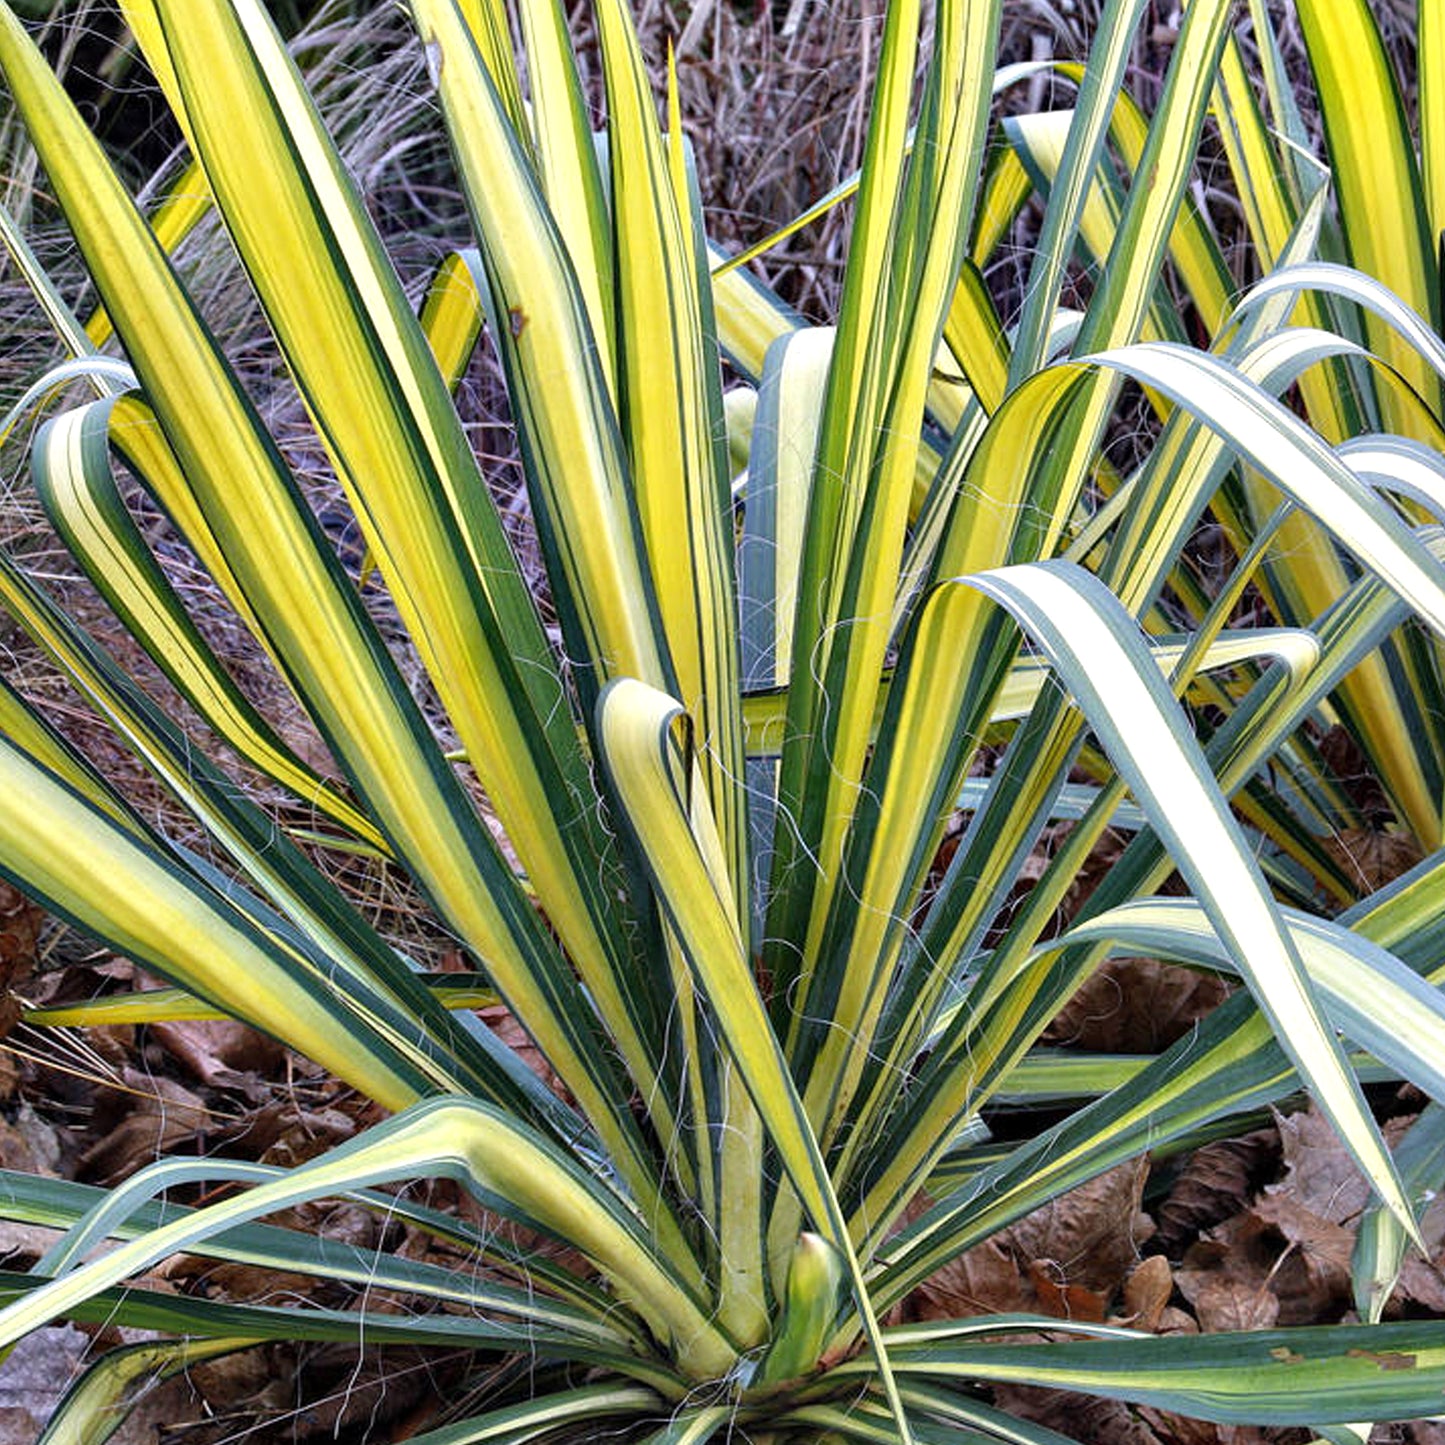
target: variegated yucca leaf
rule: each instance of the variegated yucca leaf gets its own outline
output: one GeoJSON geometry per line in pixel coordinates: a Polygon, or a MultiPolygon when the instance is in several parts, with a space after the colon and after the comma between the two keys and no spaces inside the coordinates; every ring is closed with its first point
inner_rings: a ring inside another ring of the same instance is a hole
{"type": "Polygon", "coordinates": [[[90,1365],[66,1392],[37,1441],[37,1445],[102,1445],[124,1425],[129,1410],[147,1388],[206,1361],[259,1344],[258,1338],[223,1336],[215,1339],[194,1341],[188,1340],[130,1344],[111,1351],[90,1365]]]}
{"type": "Polygon", "coordinates": [[[67,613],[23,553],[0,552],[0,600],[43,658],[165,791],[164,826],[44,717],[20,678],[0,682],[0,872],[169,986],[24,1009],[33,1029],[240,1017],[310,1056],[393,1116],[294,1170],[216,1156],[158,1160],[111,1189],[5,1174],[0,1215],[60,1232],[29,1275],[0,1278],[0,1342],[64,1314],[172,1335],[108,1355],[73,1385],[44,1439],[102,1441],[147,1380],[255,1343],[352,1340],[472,1351],[492,1367],[493,1399],[446,1401],[413,1438],[434,1445],[608,1436],[673,1445],[717,1440],[1061,1443],[1062,1434],[1004,1413],[979,1387],[1036,1383],[1221,1422],[1340,1428],[1434,1411],[1445,1384],[1445,1324],[1383,1320],[1441,1165],[1438,1101],[1390,1153],[1361,1085],[1395,1080],[1443,1097],[1445,658],[1445,345],[1438,335],[1443,39],[1434,6],[1420,6],[1420,135],[1414,136],[1365,0],[1298,4],[1326,145],[1317,158],[1264,4],[1246,48],[1227,0],[1186,6],[1152,113],[1123,88],[1150,5],[1107,0],[1087,57],[1013,59],[1001,0],[892,0],[883,20],[861,170],[741,257],[710,242],[679,60],[645,53],[625,0],[596,0],[587,66],[560,0],[408,0],[417,65],[470,228],[436,246],[418,307],[311,86],[259,0],[120,0],[186,146],[160,205],[141,210],[10,7],[0,8],[0,65],[93,290],[3,215],[0,238],[53,335],[0,425],[56,533],[110,611],[89,628],[67,613]],[[1361,1325],[1174,1339],[1023,1314],[885,1324],[935,1270],[1121,1162],[1190,1149],[1307,1095],[1318,1101],[1373,1190],[1353,1262],[1361,1325]],[[1113,950],[1178,959],[1245,984],[1169,1047],[1115,1055],[1038,1044],[1052,1020],[1113,950]],[[428,973],[386,939],[321,865],[333,851],[407,871],[464,971],[428,973]],[[754,257],[844,203],[855,208],[832,324],[803,318],[750,267],[754,257]],[[320,1280],[358,1310],[160,1293],[145,1274],[175,1251],[320,1280]],[[255,296],[275,394],[259,405],[204,313],[217,288],[255,296]],[[522,463],[511,483],[474,450],[460,393],[475,367],[501,377],[522,463]],[[368,1251],[263,1217],[327,1197],[405,1228],[368,1251]],[[1371,893],[1337,838],[1410,833],[1420,866],[1371,893]],[[1212,114],[1237,208],[1217,214],[1196,154],[1212,114]],[[1362,801],[1325,730],[1345,728],[1380,787],[1362,801]],[[542,1078],[475,1011],[502,1008],[548,1067],[542,1078]],[[130,674],[103,644],[119,632],[140,646],[171,690],[130,674]],[[481,1214],[416,1202],[406,1183],[451,1179],[481,1214]],[[313,506],[354,517],[367,557],[341,555],[313,506]],[[229,607],[246,655],[227,656],[198,612],[229,607]],[[306,419],[299,457],[266,428],[274,405],[306,419]],[[302,722],[275,718],[249,682],[263,670],[302,722]],[[1083,904],[1110,830],[1127,839],[1083,904]],[[1043,114],[1020,99],[1031,85],[1068,95],[1043,114]],[[203,216],[225,241],[194,259],[203,216]]]}

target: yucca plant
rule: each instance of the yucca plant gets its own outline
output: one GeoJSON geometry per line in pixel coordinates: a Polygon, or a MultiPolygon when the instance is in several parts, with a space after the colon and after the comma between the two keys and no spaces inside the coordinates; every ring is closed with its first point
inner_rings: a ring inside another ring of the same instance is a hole
{"type": "MultiPolygon", "coordinates": [[[[69,1231],[29,1276],[5,1278],[4,1341],[59,1315],[115,1318],[183,1338],[111,1354],[77,1385],[47,1437],[102,1439],[138,1378],[273,1338],[437,1344],[526,1359],[506,1400],[418,1437],[432,1443],[537,1439],[1055,1440],[988,1402],[989,1382],[1044,1383],[1220,1420],[1339,1427],[1436,1413],[1445,1387],[1445,1325],[1431,1321],[1183,1338],[1028,1315],[888,1323],[938,1267],[1069,1188],[1145,1151],[1179,1148],[1304,1088],[1322,1105],[1379,1196],[1355,1271],[1362,1314],[1377,1320],[1412,1235],[1435,1153],[1388,1154],[1358,1080],[1402,1078],[1445,1100],[1445,1014],[1432,971],[1445,886],[1441,855],[1331,920],[1299,871],[1312,850],[1256,784],[1276,763],[1307,779],[1308,727],[1387,646],[1426,659],[1445,621],[1438,537],[1385,494],[1436,507],[1443,461],[1416,440],[1321,436],[1276,398],[1365,350],[1322,328],[1285,326],[1315,253],[1327,192],[1301,192],[1263,284],[1234,312],[1205,225],[1186,197],[1207,106],[1234,59],[1230,4],[1193,0],[1153,119],[1114,103],[1144,0],[1110,0],[1070,117],[1016,119],[990,148],[990,115],[1000,0],[940,0],[916,106],[917,0],[889,10],[837,328],[809,328],[707,246],[673,85],[665,128],[621,0],[597,4],[608,120],[596,137],[558,5],[521,0],[525,84],[502,7],[485,0],[411,0],[477,240],[443,267],[418,318],[260,0],[124,0],[436,700],[412,697],[359,579],[345,571],[168,257],[9,10],[0,11],[0,64],[106,311],[89,329],[17,247],[72,357],[35,384],[28,405],[83,380],[98,396],[55,415],[33,441],[33,478],[70,550],[181,694],[232,751],[292,793],[316,821],[290,838],[9,559],[0,559],[4,604],[195,818],[213,852],[156,830],[9,689],[3,693],[0,869],[176,989],[47,1017],[97,1021],[221,1010],[270,1031],[395,1113],[384,1125],[290,1173],[216,1158],[158,1163],[110,1193],[7,1174],[0,1210],[69,1231]],[[1033,1047],[1048,1022],[1113,948],[1174,955],[1246,986],[1158,1057],[1059,1057],[1033,1047]],[[322,777],[292,752],[210,652],[131,518],[120,458],[188,544],[329,744],[343,781],[322,777]],[[469,993],[417,972],[322,878],[311,853],[366,850],[405,867],[476,963],[469,993]],[[179,1250],[315,1273],[437,1306],[388,1315],[210,1302],[118,1287],[179,1250]],[[484,327],[505,374],[547,586],[545,622],[451,400],[484,327]],[[1235,633],[1226,623],[1301,512],[1349,559],[1327,611],[1235,633]],[[256,1222],[290,1204],[341,1193],[474,1253],[460,1272],[256,1222]],[[980,272],[1030,185],[1030,166],[1048,194],[1023,308],[1005,335],[980,272]],[[405,1180],[453,1178],[495,1219],[567,1247],[560,1257],[385,1192],[405,1180]],[[1125,377],[1144,387],[1161,425],[1124,476],[1100,461],[1125,377]],[[1052,921],[1104,829],[1117,820],[1135,836],[1068,933],[1052,921]],[[1239,553],[1212,594],[1180,568],[1207,506],[1232,526],[1239,553]],[[550,1065],[551,1089],[466,1011],[482,989],[502,1000],[550,1065]],[[1010,907],[1041,826],[1073,806],[1081,817],[1027,896],[1010,907]],[[1213,349],[1182,345],[1164,274],[1172,252],[1213,349]],[[1059,306],[1077,245],[1101,258],[1082,316],[1059,306]],[[163,1190],[224,1179],[251,1186],[203,1209],[161,1204],[163,1190]],[[987,1121],[1039,1097],[1066,1102],[1045,1128],[1026,1112],[999,1143],[987,1121]],[[961,807],[970,822],[945,868],[939,845],[961,807]],[[1109,127],[1135,183],[1110,185],[1109,127]],[[1145,634],[1162,617],[1192,621],[1182,637],[1145,634]],[[1211,706],[1198,736],[1178,696],[1211,706]],[[1150,896],[1177,869],[1190,896],[1150,896]]],[[[1437,417],[1445,347],[1404,302],[1356,271],[1323,278],[1378,314],[1421,373],[1412,404],[1437,417]]]]}
{"type": "MultiPolygon", "coordinates": [[[[1387,313],[1399,298],[1438,331],[1438,266],[1432,237],[1440,232],[1430,188],[1438,183],[1439,119],[1431,114],[1441,61],[1436,16],[1421,14],[1418,39],[1421,140],[1415,146],[1379,22],[1366,4],[1296,6],[1306,56],[1319,82],[1305,102],[1323,123],[1327,167],[1311,157],[1319,140],[1302,121],[1268,6],[1258,0],[1247,8],[1263,74],[1252,73],[1236,36],[1226,41],[1211,107],[1243,219],[1248,265],[1260,277],[1292,260],[1277,287],[1299,294],[1298,320],[1368,343],[1380,364],[1365,366],[1338,360],[1303,371],[1298,381],[1300,407],[1316,430],[1335,445],[1363,432],[1391,432],[1433,449],[1439,443],[1437,380],[1419,347],[1397,331],[1387,313]],[[1315,197],[1327,200],[1308,259],[1352,264],[1370,280],[1331,268],[1296,269],[1302,253],[1291,242],[1315,197]]],[[[1331,715],[1346,726],[1373,770],[1400,836],[1427,853],[1441,842],[1437,681],[1431,645],[1409,630],[1361,661],[1333,693],[1331,715]]],[[[1303,509],[1287,519],[1257,581],[1277,621],[1307,626],[1334,604],[1357,574],[1303,509]]],[[[1320,847],[1325,832],[1347,837],[1367,822],[1306,737],[1294,744],[1293,766],[1312,780],[1304,787],[1313,843],[1294,825],[1276,823],[1276,840],[1308,875],[1304,896],[1316,887],[1344,905],[1361,894],[1360,870],[1320,847]]],[[[1233,304],[1235,280],[1208,223],[1186,202],[1172,241],[1178,283],[1174,297],[1155,295],[1144,333],[1182,340],[1190,323],[1217,333],[1233,304]]],[[[1047,189],[1059,164],[1069,112],[1006,121],[1009,207],[1020,205],[1038,184],[1047,189]]],[[[1241,549],[1271,513],[1278,493],[1246,474],[1227,483],[1212,505],[1241,549]]],[[[1087,205],[1081,232],[1085,250],[1102,265],[1114,241],[1120,206],[1119,176],[1106,167],[1087,205]]],[[[1126,96],[1113,119],[1114,140],[1127,165],[1137,165],[1145,129],[1137,108],[1126,96]]],[[[1198,614],[1199,600],[1183,578],[1185,611],[1198,614]]],[[[1280,799],[1246,805],[1279,813],[1280,799]]]]}

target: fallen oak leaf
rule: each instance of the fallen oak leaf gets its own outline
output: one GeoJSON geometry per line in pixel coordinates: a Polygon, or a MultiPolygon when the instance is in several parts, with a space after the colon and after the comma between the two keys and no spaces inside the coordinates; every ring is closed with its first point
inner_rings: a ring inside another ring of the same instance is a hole
{"type": "MultiPolygon", "coordinates": [[[[1353,1230],[1319,1216],[1302,1204],[1281,1185],[1266,1191],[1257,1202],[1253,1212],[1257,1218],[1273,1226],[1294,1249],[1304,1277],[1305,1297],[1290,1313],[1308,1314],[1318,1319],[1347,1307],[1351,1289],[1351,1259],[1355,1236],[1353,1230]]],[[[1280,1293],[1286,1289],[1291,1280],[1280,1281],[1280,1293]]]]}
{"type": "Polygon", "coordinates": [[[1120,1165],[1057,1198],[960,1255],[918,1286],[908,1303],[908,1318],[928,1319],[1039,1310],[1064,1318],[1103,1320],[1109,1300],[1140,1259],[1140,1246],[1154,1232],[1153,1222],[1140,1206],[1149,1164],[1144,1157],[1120,1165]]]}
{"type": "Polygon", "coordinates": [[[273,1074],[284,1059],[285,1049],[275,1040],[236,1019],[161,1021],[150,1025],[150,1035],[197,1079],[206,1086],[232,1088],[254,1097],[266,1092],[266,1078],[273,1074]]]}
{"type": "Polygon", "coordinates": [[[212,1114],[201,1097],[170,1078],[124,1069],[119,1087],[108,1086],[99,1092],[97,1113],[103,1120],[107,1114],[117,1122],[81,1155],[79,1162],[85,1174],[102,1185],[110,1186],[183,1143],[200,1143],[206,1137],[212,1114]]]}
{"type": "Polygon", "coordinates": [[[1043,1042],[1108,1053],[1155,1053],[1172,1044],[1221,1003],[1230,990],[1218,976],[1147,958],[1114,958],[1101,963],[1053,1020],[1043,1035],[1043,1042]]]}
{"type": "Polygon", "coordinates": [[[1037,1259],[1029,1262],[1028,1275],[1041,1310],[1058,1318],[1093,1323],[1103,1323],[1107,1315],[1108,1296],[1080,1285],[1069,1284],[1058,1261],[1037,1259]]]}
{"type": "Polygon", "coordinates": [[[1259,1188],[1277,1173],[1281,1152],[1279,1130],[1269,1126],[1238,1138],[1214,1141],[1195,1150],[1179,1172],[1167,1196],[1156,1209],[1160,1242],[1171,1251],[1196,1238],[1201,1232],[1213,1228],[1249,1206],[1259,1188]]]}
{"type": "Polygon", "coordinates": [[[1167,1258],[1162,1255],[1150,1255],[1140,1262],[1125,1280],[1122,1302],[1124,1313],[1119,1322],[1140,1330],[1153,1333],[1159,1329],[1174,1288],[1173,1274],[1167,1258]]]}
{"type": "Polygon", "coordinates": [[[1370,1201],[1370,1187],[1353,1158],[1345,1148],[1333,1126],[1315,1107],[1290,1115],[1276,1115],[1285,1169],[1283,1180],[1264,1191],[1268,1195],[1287,1194],[1318,1218],[1334,1224],[1354,1224],[1370,1201]]]}
{"type": "Polygon", "coordinates": [[[1278,1322],[1280,1310],[1279,1298],[1265,1284],[1230,1275],[1206,1280],[1190,1297],[1201,1327],[1206,1332],[1245,1331],[1270,1328],[1278,1322]]]}

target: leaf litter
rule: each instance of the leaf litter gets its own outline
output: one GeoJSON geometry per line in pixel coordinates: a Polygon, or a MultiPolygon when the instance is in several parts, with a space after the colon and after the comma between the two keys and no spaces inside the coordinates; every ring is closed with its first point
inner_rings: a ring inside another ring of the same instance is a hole
{"type": "MultiPolygon", "coordinates": [[[[1152,1333],[1187,1333],[1352,1320],[1349,1262],[1368,1189],[1322,1115],[1308,1108],[1170,1160],[1130,1160],[1049,1203],[967,1252],[919,1287],[900,1312],[913,1320],[1023,1311],[1066,1320],[1113,1323],[1152,1333]]],[[[376,1108],[256,1031],[229,1021],[193,1021],[87,1030],[83,1036],[60,1030],[42,1047],[12,1002],[0,1019],[0,1165],[103,1185],[122,1179],[161,1154],[229,1157],[294,1167],[378,1121],[376,1108]]],[[[209,1363],[159,1388],[165,1411],[138,1426],[134,1445],[194,1445],[274,1437],[280,1415],[290,1441],[399,1439],[425,1425],[438,1400],[465,1388],[467,1361],[385,1352],[274,1345],[209,1363]]],[[[1140,1054],[1166,1047],[1218,1004],[1228,988],[1210,975],[1148,959],[1109,959],[1054,1019],[1042,1038],[1049,1046],[1140,1054]]],[[[1305,1432],[1218,1426],[1060,1391],[998,1385],[993,1392],[999,1406],[1091,1445],[1296,1445],[1305,1432]]],[[[149,985],[129,960],[101,954],[36,971],[44,945],[39,911],[0,890],[0,957],[9,999],[56,1002],[149,985]]],[[[150,1289],[341,1308],[406,1309],[413,1303],[310,1277],[180,1255],[141,1280],[150,1289]]],[[[451,1268],[471,1267],[463,1251],[343,1201],[321,1201],[275,1217],[277,1222],[369,1249],[386,1248],[451,1268]]],[[[1445,1312],[1445,1204],[1424,1218],[1431,1257],[1408,1260],[1386,1313],[1445,1312]]],[[[0,1267],[26,1269],[54,1238],[50,1231],[11,1225],[0,1230],[0,1267]]],[[[550,1087],[557,1080],[505,1009],[493,1006],[479,1015],[550,1087]]],[[[497,1227],[462,1192],[443,1182],[429,1186],[425,1199],[488,1229],[497,1227]]],[[[1445,1445],[1437,1426],[1389,1426],[1389,1440],[1405,1445],[1445,1445]]],[[[1397,1142],[1420,1104],[1404,1095],[1390,1106],[1385,1136],[1397,1142]]],[[[131,1331],[90,1328],[90,1353],[134,1337],[131,1331]]],[[[1069,904],[1076,910],[1110,860],[1105,856],[1069,904]]],[[[545,1241],[531,1235],[512,1244],[549,1253],[545,1241]]]]}

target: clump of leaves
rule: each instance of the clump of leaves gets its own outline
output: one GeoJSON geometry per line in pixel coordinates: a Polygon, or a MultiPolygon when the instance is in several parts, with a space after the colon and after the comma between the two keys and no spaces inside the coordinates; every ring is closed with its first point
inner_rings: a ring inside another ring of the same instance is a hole
{"type": "Polygon", "coordinates": [[[1181,1339],[1043,1315],[885,1323],[923,1280],[1063,1191],[1307,1086],[1380,1199],[1355,1264],[1361,1310],[1373,1311],[1405,1258],[1429,1151],[1391,1160],[1358,1077],[1395,1076],[1445,1098],[1445,1009],[1427,972],[1445,878],[1439,856],[1333,921],[1279,904],[1270,881],[1307,903],[1330,855],[1259,782],[1357,673],[1412,617],[1445,634],[1437,543],[1381,491],[1439,496],[1440,456],[1390,437],[1334,446],[1275,399],[1364,349],[1321,328],[1284,326],[1299,291],[1323,283],[1374,309],[1418,366],[1417,402],[1437,417],[1442,344],[1401,301],[1358,273],[1312,268],[1326,193],[1302,190],[1265,281],[1231,314],[1227,274],[1187,193],[1207,103],[1238,61],[1226,2],[1189,6],[1153,120],[1116,98],[1143,0],[1107,5],[1073,114],[1016,118],[990,148],[991,93],[1028,72],[993,72],[999,0],[941,0],[915,114],[919,5],[898,0],[888,13],[837,328],[808,328],[706,245],[675,98],[660,129],[631,20],[619,0],[598,3],[608,129],[593,136],[558,6],[522,0],[525,86],[500,4],[411,0],[478,244],[443,267],[418,318],[260,0],[126,0],[124,8],[182,129],[466,766],[450,760],[202,314],[17,21],[0,11],[0,61],[125,357],[102,356],[37,267],[30,276],[73,355],[34,394],[85,378],[100,395],[53,417],[33,444],[33,476],[67,545],[175,686],[229,746],[312,809],[314,826],[282,833],[11,560],[0,558],[0,598],[206,830],[215,858],[149,828],[105,780],[6,689],[0,750],[0,868],[183,992],[143,1004],[182,1016],[200,1000],[273,1033],[396,1113],[387,1122],[288,1172],[214,1159],[161,1162],[108,1192],[8,1178],[7,1211],[69,1227],[0,1315],[0,1340],[69,1312],[163,1327],[186,1342],[112,1356],[80,1383],[54,1429],[87,1427],[142,1374],[274,1338],[442,1344],[531,1359],[511,1399],[419,1437],[435,1444],[614,1432],[631,1440],[698,1441],[734,1428],[775,1439],[1054,1438],[991,1405],[979,1386],[1030,1381],[1227,1421],[1328,1426],[1432,1412],[1445,1385],[1445,1327],[1434,1321],[1181,1339]],[[1034,1043],[1111,949],[1173,957],[1247,985],[1157,1056],[1054,1055],[1034,1043]],[[368,849],[406,868],[548,1067],[549,1088],[449,990],[390,948],[313,866],[311,849],[368,849]],[[332,751],[343,780],[321,776],[248,701],[192,624],[126,509],[120,457],[256,637],[332,751]],[[449,394],[484,330],[505,372],[555,624],[544,623],[449,394]],[[326,1276],[444,1306],[403,1316],[215,1303],[116,1287],[180,1250],[326,1276]],[[1329,610],[1272,630],[1226,628],[1284,526],[1305,511],[1352,560],[1329,610]],[[464,1272],[256,1222],[292,1204],[341,1193],[472,1252],[464,1272]],[[1006,336],[980,274],[1035,177],[1048,198],[1023,308],[1006,336]],[[1100,461],[1124,377],[1141,385],[1161,421],[1129,476],[1100,461]],[[1225,511],[1238,546],[1210,594],[1179,565],[1206,506],[1225,511]],[[416,1178],[451,1178],[510,1231],[479,1228],[382,1190],[416,1178]],[[1066,933],[1054,916],[1111,824],[1133,837],[1066,933]],[[1172,254],[1214,348],[1187,347],[1160,279],[1172,254]],[[161,1190],[227,1178],[252,1187],[202,1209],[161,1208],[161,1190]],[[1081,316],[1058,301],[1080,240],[1102,259],[1081,316]],[[1042,870],[1029,864],[1038,830],[1072,811],[1078,820],[1042,870]],[[939,848],[960,805],[970,820],[944,868],[939,848]],[[1145,634],[1162,616],[1190,623],[1182,638],[1145,634]],[[1189,896],[1149,896],[1177,869],[1189,896]],[[1063,1100],[1047,1127],[1026,1105],[1063,1100]]]}

